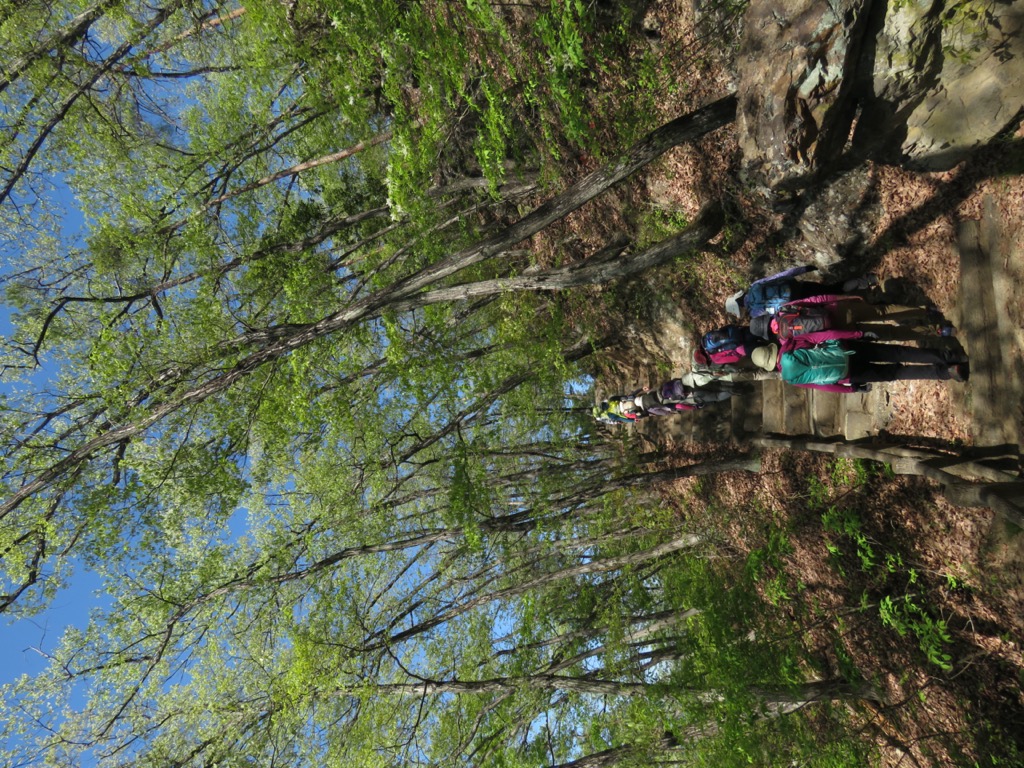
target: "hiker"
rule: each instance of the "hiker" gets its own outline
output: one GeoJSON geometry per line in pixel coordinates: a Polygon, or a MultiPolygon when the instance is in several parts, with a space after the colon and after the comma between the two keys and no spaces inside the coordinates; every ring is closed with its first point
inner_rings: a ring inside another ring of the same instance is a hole
{"type": "Polygon", "coordinates": [[[652,415],[665,415],[676,410],[690,410],[698,406],[689,403],[679,402],[680,408],[669,408],[667,403],[663,402],[658,389],[642,388],[635,391],[628,396],[630,405],[624,406],[641,418],[652,415]]]}
{"type": "Polygon", "coordinates": [[[647,416],[647,411],[638,405],[631,397],[624,395],[613,395],[593,409],[593,414],[599,422],[614,424],[619,423],[632,423],[647,416]]]}
{"type": "Polygon", "coordinates": [[[605,423],[630,423],[652,416],[671,415],[675,413],[703,408],[709,404],[726,401],[736,394],[746,391],[745,385],[728,382],[714,382],[701,386],[694,386],[680,377],[665,382],[656,388],[641,388],[628,395],[617,395],[611,396],[593,409],[593,415],[599,421],[605,423]]]}
{"type": "Polygon", "coordinates": [[[593,417],[600,423],[611,424],[627,424],[635,421],[635,415],[632,419],[621,413],[618,407],[618,403],[607,400],[603,400],[600,404],[593,407],[592,412],[593,417]]]}
{"type": "Polygon", "coordinates": [[[703,403],[698,403],[684,399],[673,401],[663,401],[658,390],[641,388],[628,395],[613,395],[593,409],[593,415],[599,421],[605,423],[631,423],[655,415],[669,415],[674,413],[703,407],[703,403]]]}
{"type": "Polygon", "coordinates": [[[849,294],[866,291],[879,282],[873,274],[832,284],[795,280],[797,276],[818,269],[811,265],[793,268],[755,281],[745,291],[741,290],[728,298],[725,303],[726,313],[740,318],[745,309],[751,319],[766,314],[773,314],[783,305],[792,301],[820,295],[849,294]]]}
{"type": "Polygon", "coordinates": [[[716,382],[726,382],[735,383],[774,379],[779,378],[779,373],[775,371],[766,371],[755,365],[748,357],[739,363],[733,364],[714,364],[702,349],[698,348],[694,350],[690,372],[683,375],[683,379],[687,385],[696,388],[700,388],[716,382]]]}
{"type": "Polygon", "coordinates": [[[795,385],[845,393],[869,390],[872,383],[905,380],[945,380],[968,381],[970,364],[964,354],[947,350],[942,351],[895,344],[879,343],[864,339],[862,331],[833,331],[804,334],[778,344],[766,344],[752,351],[752,360],[767,370],[780,370],[782,380],[795,385]]]}
{"type": "Polygon", "coordinates": [[[774,315],[763,315],[753,319],[749,326],[753,334],[767,341],[776,343],[809,333],[833,329],[864,332],[870,338],[898,341],[923,340],[937,335],[949,337],[954,334],[953,326],[934,308],[914,307],[892,304],[871,304],[856,296],[826,294],[789,302],[781,306],[774,315]]]}
{"type": "Polygon", "coordinates": [[[686,385],[697,388],[704,387],[715,382],[735,382],[759,380],[773,377],[769,373],[759,369],[750,361],[750,352],[763,342],[748,327],[735,324],[730,324],[702,335],[699,346],[694,350],[689,380],[686,385]]]}

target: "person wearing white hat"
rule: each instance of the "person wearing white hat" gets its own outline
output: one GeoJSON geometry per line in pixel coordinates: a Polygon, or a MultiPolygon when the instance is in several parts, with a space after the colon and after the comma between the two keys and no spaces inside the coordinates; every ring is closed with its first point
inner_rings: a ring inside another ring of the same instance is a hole
{"type": "Polygon", "coordinates": [[[826,294],[857,294],[868,290],[878,282],[874,274],[831,284],[795,280],[797,276],[817,269],[812,264],[789,269],[755,281],[745,291],[740,291],[730,296],[725,303],[726,313],[741,318],[744,309],[752,319],[765,314],[772,314],[782,305],[791,301],[826,294]]]}
{"type": "Polygon", "coordinates": [[[772,343],[756,347],[751,354],[751,359],[754,364],[766,371],[777,371],[779,352],[779,345],[772,343]]]}

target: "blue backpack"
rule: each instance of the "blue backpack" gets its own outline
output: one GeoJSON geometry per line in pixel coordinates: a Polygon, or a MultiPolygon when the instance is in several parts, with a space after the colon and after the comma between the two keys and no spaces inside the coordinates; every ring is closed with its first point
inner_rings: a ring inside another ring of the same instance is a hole
{"type": "Polygon", "coordinates": [[[834,384],[846,378],[849,372],[849,356],[854,353],[845,350],[838,340],[830,340],[816,345],[782,353],[781,358],[781,377],[783,381],[794,384],[834,384]]]}
{"type": "Polygon", "coordinates": [[[781,306],[793,300],[792,291],[792,282],[789,278],[752,284],[743,298],[743,304],[752,318],[765,314],[775,314],[781,306]]]}
{"type": "Polygon", "coordinates": [[[743,347],[746,340],[745,328],[737,325],[727,325],[718,329],[705,333],[701,340],[701,347],[709,354],[720,352],[736,350],[743,347]]]}

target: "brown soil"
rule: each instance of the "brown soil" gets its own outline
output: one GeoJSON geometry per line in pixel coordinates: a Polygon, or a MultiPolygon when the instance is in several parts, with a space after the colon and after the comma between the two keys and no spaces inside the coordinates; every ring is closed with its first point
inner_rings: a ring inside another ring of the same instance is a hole
{"type": "MultiPolygon", "coordinates": [[[[775,525],[786,532],[792,548],[785,557],[784,578],[791,588],[784,608],[823,677],[859,675],[877,685],[885,703],[851,706],[852,727],[877,746],[884,766],[1024,765],[1024,535],[986,509],[962,509],[946,503],[935,485],[920,479],[873,475],[863,483],[835,476],[852,468],[803,453],[766,454],[760,475],[678,482],[672,499],[692,520],[719,525],[734,545],[747,552],[764,545],[765,530],[775,525]],[[945,621],[950,636],[940,649],[950,657],[948,670],[928,658],[917,634],[883,623],[879,606],[885,598],[924,606],[930,620],[945,621]],[[853,515],[876,562],[866,567],[852,539],[826,530],[821,516],[835,505],[853,515]],[[827,489],[826,499],[812,500],[811,476],[827,489]],[[729,520],[707,510],[736,510],[729,520]]],[[[954,246],[957,222],[979,218],[986,195],[993,198],[1005,229],[1012,238],[1024,216],[1024,177],[1002,175],[1002,150],[985,151],[948,173],[922,174],[876,164],[869,169],[882,215],[873,241],[865,245],[862,262],[845,265],[848,275],[868,268],[882,279],[898,279],[955,320],[958,315],[959,267],[954,246]]],[[[729,245],[727,262],[718,254],[704,256],[694,271],[648,278],[648,285],[673,286],[682,312],[694,327],[710,328],[725,321],[721,302],[739,281],[756,272],[752,263],[764,259],[784,268],[785,253],[764,251],[782,223],[779,217],[750,204],[742,243],[729,245]]],[[[621,194],[692,218],[703,200],[724,193],[744,205],[742,190],[727,187],[737,160],[734,139],[727,129],[694,146],[675,149],[621,194]]],[[[946,445],[970,444],[972,423],[963,391],[940,381],[893,385],[894,412],[888,433],[946,445]]],[[[661,35],[653,44],[663,56],[679,58],[678,71],[691,71],[691,3],[681,0],[653,2],[643,24],[661,35]]],[[[726,91],[726,72],[708,51],[697,76],[662,101],[660,118],[667,121],[726,91]]],[[[603,372],[615,381],[608,388],[649,383],[615,378],[615,371],[637,371],[628,358],[649,358],[650,348],[617,353],[617,364],[603,372]]],[[[698,454],[711,446],[674,446],[663,441],[664,447],[698,454]]],[[[1019,301],[1009,310],[1020,328],[1023,311],[1019,301]]],[[[1012,363],[1022,364],[1019,348],[1012,363]]]]}

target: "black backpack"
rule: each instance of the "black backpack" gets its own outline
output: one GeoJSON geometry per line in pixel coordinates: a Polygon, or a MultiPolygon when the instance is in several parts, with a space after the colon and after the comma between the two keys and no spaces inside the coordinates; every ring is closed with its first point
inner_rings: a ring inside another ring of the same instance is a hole
{"type": "Polygon", "coordinates": [[[830,314],[827,309],[817,306],[794,306],[781,308],[775,317],[778,337],[783,340],[789,339],[806,334],[829,330],[832,326],[830,314]]]}

